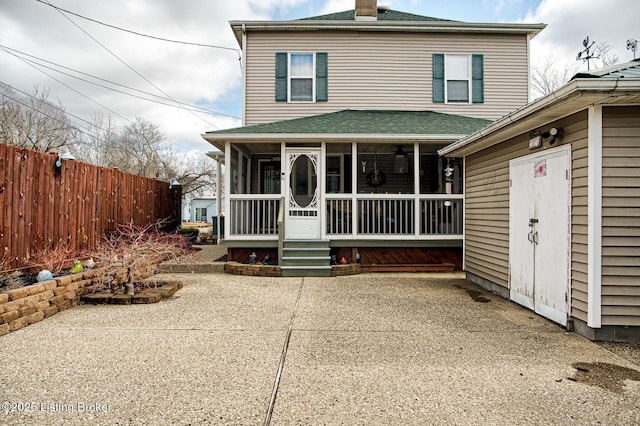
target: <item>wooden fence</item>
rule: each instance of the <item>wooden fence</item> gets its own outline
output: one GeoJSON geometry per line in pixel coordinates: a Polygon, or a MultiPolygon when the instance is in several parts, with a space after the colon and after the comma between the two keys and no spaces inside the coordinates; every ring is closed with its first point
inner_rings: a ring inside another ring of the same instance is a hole
{"type": "Polygon", "coordinates": [[[179,224],[181,207],[181,190],[179,186],[170,188],[168,182],[147,178],[72,160],[62,160],[61,168],[56,166],[57,155],[0,144],[0,267],[4,260],[4,265],[0,270],[16,269],[27,265],[31,256],[40,250],[54,248],[60,243],[74,251],[91,249],[110,231],[118,224],[130,222],[142,226],[164,218],[179,224]]]}

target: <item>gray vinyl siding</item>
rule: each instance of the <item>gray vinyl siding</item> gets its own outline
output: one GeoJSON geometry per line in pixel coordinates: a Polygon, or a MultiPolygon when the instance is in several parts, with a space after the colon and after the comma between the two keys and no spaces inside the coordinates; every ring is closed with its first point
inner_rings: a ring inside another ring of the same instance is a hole
{"type": "Polygon", "coordinates": [[[603,112],[603,188],[602,211],[602,325],[619,325],[640,326],[640,107],[604,107],[603,112]]]}
{"type": "Polygon", "coordinates": [[[584,111],[573,117],[574,121],[570,126],[565,127],[565,143],[572,143],[572,149],[571,230],[571,316],[587,323],[587,296],[588,292],[587,269],[587,238],[588,176],[588,113],[584,111]]]}
{"type": "MultiPolygon", "coordinates": [[[[509,161],[535,152],[528,149],[529,138],[526,133],[466,157],[465,162],[465,270],[508,289],[509,277],[509,161]]],[[[572,260],[571,271],[572,293],[572,315],[586,320],[587,283],[586,276],[586,220],[587,122],[587,112],[582,112],[548,125],[565,128],[565,135],[562,139],[562,144],[572,144],[572,201],[572,260]]]]}
{"type": "Polygon", "coordinates": [[[496,119],[522,106],[528,101],[527,40],[525,35],[498,34],[393,33],[322,31],[291,33],[275,32],[249,32],[247,37],[246,64],[246,95],[245,116],[247,125],[264,123],[348,109],[373,109],[428,110],[491,119],[496,119]],[[294,103],[275,102],[275,52],[328,52],[328,102],[294,103]],[[433,53],[456,54],[482,54],[484,59],[484,103],[472,104],[445,104],[432,102],[432,57],[433,53]]]}

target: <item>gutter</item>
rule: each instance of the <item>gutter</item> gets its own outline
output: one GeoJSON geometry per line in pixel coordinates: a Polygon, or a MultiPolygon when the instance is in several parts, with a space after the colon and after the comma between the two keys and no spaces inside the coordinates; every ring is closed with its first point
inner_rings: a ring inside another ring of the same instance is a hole
{"type": "Polygon", "coordinates": [[[547,24],[519,24],[473,23],[450,21],[332,21],[310,20],[299,20],[295,21],[230,21],[230,24],[240,45],[242,38],[242,31],[317,31],[324,30],[347,31],[377,31],[400,32],[445,32],[454,33],[459,32],[528,34],[532,39],[545,28],[547,24]]]}

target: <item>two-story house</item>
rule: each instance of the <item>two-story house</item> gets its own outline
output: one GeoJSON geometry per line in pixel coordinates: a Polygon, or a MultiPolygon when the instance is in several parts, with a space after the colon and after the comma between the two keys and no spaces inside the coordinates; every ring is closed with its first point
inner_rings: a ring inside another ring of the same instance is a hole
{"type": "Polygon", "coordinates": [[[266,254],[281,266],[283,275],[329,275],[331,254],[336,261],[359,262],[366,268],[411,264],[413,268],[463,267],[464,208],[463,167],[461,158],[441,159],[437,151],[527,103],[529,90],[528,75],[529,41],[544,28],[544,24],[491,24],[458,22],[405,13],[378,6],[375,0],[355,0],[355,10],[291,21],[231,21],[232,29],[243,52],[243,127],[206,133],[202,137],[224,152],[226,203],[225,238],[229,260],[247,262],[254,251],[260,259],[266,254]]]}

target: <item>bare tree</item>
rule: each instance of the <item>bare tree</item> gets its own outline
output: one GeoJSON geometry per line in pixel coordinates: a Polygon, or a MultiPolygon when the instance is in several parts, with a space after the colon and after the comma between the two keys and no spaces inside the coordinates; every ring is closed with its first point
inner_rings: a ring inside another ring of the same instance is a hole
{"type": "Polygon", "coordinates": [[[108,167],[116,167],[124,171],[142,176],[154,178],[161,178],[166,177],[166,170],[173,154],[165,137],[160,131],[158,126],[139,116],[134,122],[126,126],[119,131],[116,137],[112,138],[104,147],[104,165],[108,167]]]}
{"type": "Polygon", "coordinates": [[[91,163],[96,165],[108,167],[110,162],[108,158],[107,148],[116,142],[119,131],[111,115],[94,114],[91,120],[92,125],[84,133],[85,136],[81,144],[82,148],[75,150],[75,155],[79,160],[91,163]]]}
{"type": "Polygon", "coordinates": [[[182,194],[196,197],[214,193],[216,189],[216,181],[217,171],[215,161],[207,157],[203,154],[199,154],[195,159],[192,155],[179,163],[175,169],[174,177],[179,181],[182,186],[182,194]]]}
{"type": "Polygon", "coordinates": [[[29,93],[19,93],[6,84],[0,83],[0,143],[14,145],[40,151],[47,151],[58,148],[64,145],[70,146],[79,142],[79,131],[72,123],[61,104],[56,105],[48,100],[49,90],[40,90],[37,86],[29,93]]]}
{"type": "Polygon", "coordinates": [[[549,57],[543,62],[532,67],[531,72],[531,93],[533,100],[551,93],[567,83],[572,76],[576,74],[577,70],[577,65],[572,66],[568,65],[560,66],[557,57],[549,57]]]}
{"type": "Polygon", "coordinates": [[[600,42],[595,45],[595,50],[594,48],[596,54],[599,58],[602,63],[602,67],[607,67],[615,64],[619,62],[619,58],[613,50],[612,46],[606,42],[600,42]]]}
{"type": "Polygon", "coordinates": [[[36,88],[30,93],[20,92],[0,82],[0,143],[16,145],[35,150],[44,151],[54,150],[64,145],[71,147],[74,154],[79,160],[106,167],[117,168],[127,172],[147,177],[163,179],[177,178],[181,185],[184,194],[204,195],[215,190],[216,164],[203,154],[196,156],[186,156],[172,147],[157,125],[143,118],[139,117],[133,122],[123,127],[118,127],[111,116],[97,115],[92,116],[92,126],[81,132],[73,124],[62,105],[56,105],[48,100],[49,91],[36,88]]]}

